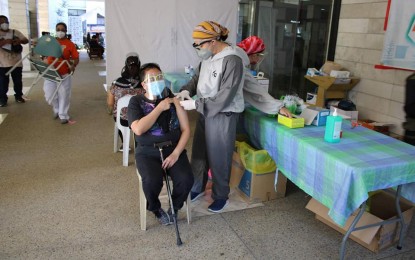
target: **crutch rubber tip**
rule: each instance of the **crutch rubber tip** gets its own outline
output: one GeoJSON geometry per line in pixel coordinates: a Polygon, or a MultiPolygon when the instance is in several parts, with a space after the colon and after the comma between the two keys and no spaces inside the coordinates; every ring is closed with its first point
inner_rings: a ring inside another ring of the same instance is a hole
{"type": "Polygon", "coordinates": [[[183,244],[181,240],[178,240],[177,242],[177,246],[182,246],[183,244]]]}
{"type": "Polygon", "coordinates": [[[401,248],[403,247],[398,245],[397,248],[399,250],[403,249],[401,248]]]}

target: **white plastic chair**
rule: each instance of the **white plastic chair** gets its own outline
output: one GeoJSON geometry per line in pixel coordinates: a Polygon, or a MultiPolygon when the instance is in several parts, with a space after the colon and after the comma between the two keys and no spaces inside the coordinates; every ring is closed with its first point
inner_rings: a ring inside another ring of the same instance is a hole
{"type": "MultiPolygon", "coordinates": [[[[147,208],[147,201],[143,190],[142,179],[140,174],[139,173],[137,168],[136,167],[136,171],[139,181],[139,188],[140,216],[140,222],[141,230],[145,231],[146,229],[147,211],[146,206],[147,208]]],[[[187,221],[189,225],[191,221],[191,213],[190,202],[191,204],[190,193],[189,195],[185,203],[186,203],[186,207],[187,221]]]]}
{"type": "Polygon", "coordinates": [[[122,108],[127,107],[132,96],[133,95],[126,95],[117,100],[117,106],[116,121],[114,125],[114,152],[115,154],[118,150],[118,130],[120,130],[122,134],[123,138],[123,166],[128,166],[129,152],[129,148],[131,133],[131,131],[129,127],[123,126],[121,125],[120,120],[121,112],[122,108]]]}

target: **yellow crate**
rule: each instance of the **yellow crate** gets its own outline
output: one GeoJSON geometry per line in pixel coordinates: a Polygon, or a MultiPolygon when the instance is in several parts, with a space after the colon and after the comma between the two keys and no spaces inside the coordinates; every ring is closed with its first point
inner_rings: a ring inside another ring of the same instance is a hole
{"type": "Polygon", "coordinates": [[[296,117],[290,118],[289,118],[279,114],[278,117],[278,123],[279,123],[286,126],[290,128],[299,128],[304,127],[304,118],[299,118],[301,117],[295,118],[296,117]]]}

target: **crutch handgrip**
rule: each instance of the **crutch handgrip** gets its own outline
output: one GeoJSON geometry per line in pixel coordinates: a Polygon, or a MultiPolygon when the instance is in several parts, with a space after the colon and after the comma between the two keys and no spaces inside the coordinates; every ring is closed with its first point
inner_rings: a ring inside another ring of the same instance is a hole
{"type": "Polygon", "coordinates": [[[154,147],[156,148],[160,148],[159,149],[167,146],[171,146],[172,144],[172,142],[170,141],[164,141],[166,142],[154,143],[154,147]]]}

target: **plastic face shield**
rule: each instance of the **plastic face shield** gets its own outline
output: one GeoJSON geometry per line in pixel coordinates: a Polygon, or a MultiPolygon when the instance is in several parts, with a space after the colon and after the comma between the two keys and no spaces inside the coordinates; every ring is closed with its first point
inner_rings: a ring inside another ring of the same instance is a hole
{"type": "Polygon", "coordinates": [[[159,74],[157,75],[146,75],[144,82],[147,86],[147,90],[150,99],[154,100],[158,98],[162,99],[166,97],[168,93],[166,89],[166,85],[165,83],[163,74],[159,74]]]}
{"type": "Polygon", "coordinates": [[[156,75],[146,75],[144,81],[144,82],[148,84],[149,83],[157,81],[164,80],[164,76],[163,74],[160,74],[156,75]]]}
{"type": "Polygon", "coordinates": [[[253,54],[249,55],[249,57],[251,65],[254,65],[259,64],[263,61],[265,57],[265,53],[255,53],[257,54],[253,54]]]}
{"type": "Polygon", "coordinates": [[[261,64],[265,57],[266,53],[255,53],[257,54],[252,54],[248,56],[250,61],[250,68],[253,70],[258,71],[259,69],[260,64],[261,64]]]}

